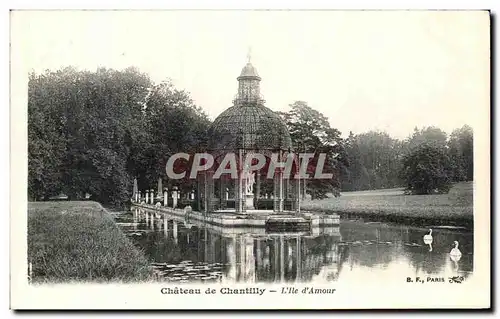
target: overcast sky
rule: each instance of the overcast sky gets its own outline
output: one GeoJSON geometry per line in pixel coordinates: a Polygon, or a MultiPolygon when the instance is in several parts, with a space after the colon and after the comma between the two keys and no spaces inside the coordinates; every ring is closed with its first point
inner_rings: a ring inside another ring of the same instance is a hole
{"type": "Polygon", "coordinates": [[[270,109],[285,111],[294,100],[302,100],[328,117],[332,126],[339,129],[345,137],[350,131],[357,133],[380,129],[397,138],[406,138],[415,127],[435,125],[449,132],[465,124],[476,125],[473,120],[478,111],[489,106],[489,20],[486,12],[392,11],[174,11],[44,11],[13,13],[11,42],[19,47],[25,68],[39,71],[71,65],[81,69],[95,70],[98,65],[118,69],[134,66],[149,74],[155,82],[170,78],[177,87],[189,91],[194,100],[213,119],[231,104],[237,89],[236,78],[246,62],[248,49],[252,47],[252,62],[262,78],[261,91],[270,109]]]}

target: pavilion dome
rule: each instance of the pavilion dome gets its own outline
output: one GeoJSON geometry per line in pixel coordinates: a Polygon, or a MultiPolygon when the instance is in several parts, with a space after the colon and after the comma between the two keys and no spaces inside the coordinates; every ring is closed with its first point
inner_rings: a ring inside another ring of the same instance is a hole
{"type": "Polygon", "coordinates": [[[216,118],[209,130],[209,148],[212,150],[220,150],[235,151],[239,149],[252,150],[287,150],[292,148],[292,144],[289,132],[285,123],[277,114],[270,109],[260,104],[257,104],[250,107],[233,106],[227,109],[216,118]]]}
{"type": "Polygon", "coordinates": [[[243,68],[238,79],[243,78],[256,78],[260,80],[260,76],[259,76],[257,71],[255,67],[249,62],[243,67],[243,68]]]}
{"type": "Polygon", "coordinates": [[[227,109],[218,116],[213,123],[209,131],[209,147],[211,150],[228,151],[235,151],[239,149],[250,150],[269,150],[271,151],[291,149],[292,145],[291,139],[286,124],[278,115],[270,109],[264,106],[264,101],[261,97],[259,83],[261,79],[258,74],[256,68],[248,61],[241,71],[240,75],[237,79],[239,84],[238,89],[238,94],[233,102],[233,106],[227,109]]]}

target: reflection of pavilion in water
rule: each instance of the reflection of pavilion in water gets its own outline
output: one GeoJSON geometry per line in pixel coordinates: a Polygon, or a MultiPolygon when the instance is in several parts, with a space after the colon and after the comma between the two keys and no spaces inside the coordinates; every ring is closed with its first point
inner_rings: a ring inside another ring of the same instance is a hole
{"type": "Polygon", "coordinates": [[[134,220],[144,219],[148,228],[163,236],[157,240],[172,241],[179,250],[180,254],[178,260],[154,260],[158,262],[176,263],[185,260],[191,260],[195,262],[204,262],[210,265],[220,263],[224,265],[224,275],[222,280],[228,282],[279,282],[308,281],[321,277],[321,281],[333,281],[338,277],[341,254],[339,250],[340,233],[338,227],[332,228],[313,234],[307,232],[290,234],[282,233],[267,234],[264,229],[224,228],[193,221],[193,224],[176,216],[170,216],[166,214],[157,214],[151,211],[135,209],[134,214],[134,220]]]}

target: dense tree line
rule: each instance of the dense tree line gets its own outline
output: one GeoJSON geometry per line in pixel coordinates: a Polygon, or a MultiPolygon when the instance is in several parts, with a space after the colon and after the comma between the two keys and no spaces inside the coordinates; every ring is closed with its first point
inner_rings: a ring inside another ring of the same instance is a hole
{"type": "MultiPolygon", "coordinates": [[[[30,200],[41,200],[63,193],[74,199],[82,198],[87,194],[104,204],[119,205],[130,199],[133,179],[137,178],[140,189],[149,188],[156,189],[156,179],[163,178],[165,187],[172,186],[164,174],[166,161],[173,153],[205,151],[210,121],[201,108],[194,103],[187,92],[177,89],[168,81],[156,84],[145,74],[133,68],[120,71],[102,68],[92,72],[67,68],[56,71],[47,71],[41,74],[30,73],[28,90],[28,195],[30,200]]],[[[416,193],[427,193],[418,185],[410,185],[409,180],[427,180],[435,189],[444,190],[439,184],[473,179],[473,135],[471,127],[465,126],[452,132],[450,136],[436,127],[417,129],[405,140],[394,139],[386,133],[372,131],[356,135],[351,132],[347,138],[342,138],[339,130],[330,126],[328,118],[302,101],[291,104],[288,112],[279,113],[288,126],[295,149],[300,152],[327,153],[324,171],[334,173],[333,180],[307,180],[307,192],[314,198],[323,198],[329,194],[339,195],[340,191],[362,190],[405,186],[416,193]]],[[[192,190],[192,180],[174,181],[186,190],[192,190]]]]}
{"type": "MultiPolygon", "coordinates": [[[[440,129],[435,127],[415,128],[413,134],[404,140],[400,140],[392,138],[384,132],[371,132],[355,135],[351,133],[346,140],[346,150],[349,164],[342,177],[342,190],[347,191],[400,187],[407,187],[413,190],[412,180],[416,179],[416,169],[429,173],[435,171],[431,175],[435,176],[443,183],[448,185],[454,182],[473,180],[473,133],[471,128],[466,125],[461,128],[454,130],[450,136],[440,129]],[[441,180],[436,176],[442,176],[441,180]]],[[[433,183],[427,182],[428,187],[432,188],[433,183]]],[[[447,188],[442,186],[440,190],[446,192],[447,188]]],[[[423,193],[422,188],[416,193],[423,193]]]]}
{"type": "Polygon", "coordinates": [[[130,198],[133,178],[137,176],[141,188],[149,187],[154,188],[154,179],[165,172],[165,158],[176,151],[196,148],[203,144],[209,123],[207,116],[195,105],[186,92],[176,89],[167,81],[156,86],[147,75],[132,68],[120,71],[101,68],[94,72],[66,68],[55,72],[49,71],[42,74],[30,73],[28,89],[28,195],[31,200],[41,200],[64,192],[70,199],[82,198],[88,193],[95,199],[105,204],[120,205],[130,198]]]}
{"type": "Polygon", "coordinates": [[[415,128],[412,135],[402,140],[393,138],[384,132],[372,131],[355,135],[351,132],[346,139],[341,138],[338,130],[331,127],[326,117],[300,100],[290,105],[290,110],[286,113],[281,113],[289,128],[295,148],[301,151],[329,153],[330,164],[336,175],[332,181],[308,181],[308,193],[314,198],[323,198],[329,193],[336,195],[341,191],[353,191],[400,187],[405,187],[411,192],[417,194],[448,191],[451,183],[473,180],[473,133],[471,128],[466,125],[453,131],[450,135],[436,127],[415,128]]]}

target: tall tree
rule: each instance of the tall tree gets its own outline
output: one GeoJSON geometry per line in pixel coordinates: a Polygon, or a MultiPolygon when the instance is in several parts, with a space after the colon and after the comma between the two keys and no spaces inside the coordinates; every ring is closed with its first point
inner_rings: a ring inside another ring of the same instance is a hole
{"type": "Polygon", "coordinates": [[[136,132],[140,131],[140,119],[144,100],[150,83],[149,77],[132,68],[121,71],[100,68],[96,72],[82,71],[68,68],[54,72],[47,72],[41,75],[32,74],[29,86],[29,135],[30,185],[38,186],[29,190],[33,196],[49,196],[61,191],[73,199],[82,197],[86,193],[92,194],[94,198],[105,204],[121,204],[129,198],[132,179],[127,169],[127,162],[136,132]],[[42,159],[43,165],[50,165],[50,170],[46,170],[39,177],[39,154],[51,154],[55,160],[42,159]],[[53,176],[57,176],[56,188],[45,187],[37,182],[41,179],[53,181],[53,176]],[[54,134],[40,133],[37,127],[43,122],[48,123],[45,130],[54,134]],[[56,145],[57,152],[52,151],[50,145],[56,145]]]}
{"type": "Polygon", "coordinates": [[[66,148],[66,141],[62,135],[66,121],[62,108],[68,97],[65,93],[65,88],[60,86],[73,80],[75,73],[73,69],[68,68],[57,73],[49,73],[38,75],[33,73],[29,74],[28,91],[28,197],[32,200],[39,200],[44,199],[48,196],[58,194],[63,188],[61,173],[63,166],[63,158],[66,148]]]}
{"type": "Polygon", "coordinates": [[[437,146],[442,147],[446,146],[447,142],[447,134],[442,130],[433,126],[425,127],[421,129],[415,128],[413,134],[409,137],[407,141],[407,145],[408,151],[410,151],[415,148],[424,143],[431,143],[437,146]]]}
{"type": "Polygon", "coordinates": [[[370,183],[370,177],[366,168],[363,164],[362,159],[360,148],[356,137],[351,131],[349,135],[344,144],[347,156],[348,164],[345,168],[342,175],[342,182],[341,186],[343,191],[347,191],[366,190],[371,188],[370,183]]]}
{"type": "MultiPolygon", "coordinates": [[[[301,101],[297,101],[290,105],[290,110],[285,113],[280,113],[288,127],[292,140],[294,148],[297,152],[302,152],[314,153],[316,161],[320,153],[326,154],[324,172],[328,172],[333,174],[333,179],[329,180],[323,179],[311,179],[306,181],[307,185],[307,192],[311,195],[313,199],[327,197],[327,193],[332,193],[337,197],[340,193],[340,177],[344,168],[348,164],[343,141],[340,131],[331,127],[329,121],[323,114],[312,108],[305,102],[301,101]]],[[[312,160],[311,170],[308,172],[314,175],[315,160],[312,160]]]]}
{"type": "MultiPolygon", "coordinates": [[[[30,74],[28,107],[29,157],[29,195],[31,199],[40,199],[63,192],[73,199],[83,197],[87,192],[103,204],[120,205],[131,197],[132,181],[137,176],[141,188],[151,188],[153,181],[165,175],[165,164],[169,156],[177,152],[193,152],[203,148],[206,142],[206,132],[210,122],[202,110],[193,103],[188,93],[177,89],[168,81],[154,85],[147,75],[131,68],[121,71],[101,68],[94,72],[66,68],[55,72],[48,71],[40,75],[30,74]]],[[[191,181],[183,181],[181,186],[191,181]]]]}
{"type": "Polygon", "coordinates": [[[474,167],[473,140],[473,131],[471,127],[465,124],[462,128],[455,129],[451,134],[448,143],[449,154],[452,162],[453,172],[453,181],[461,181],[465,180],[469,181],[473,180],[474,167]]]}
{"type": "Polygon", "coordinates": [[[407,191],[413,194],[424,194],[447,193],[451,187],[451,177],[452,173],[450,167],[450,161],[445,147],[437,145],[436,143],[429,142],[427,143],[422,143],[411,150],[403,159],[403,164],[401,172],[401,177],[406,181],[407,191]]]}
{"type": "MultiPolygon", "coordinates": [[[[206,150],[207,138],[207,131],[210,124],[210,120],[200,107],[196,106],[187,92],[175,88],[170,81],[165,81],[152,87],[147,97],[144,110],[145,124],[149,134],[143,144],[142,153],[136,157],[136,162],[134,166],[142,187],[151,187],[158,178],[164,178],[166,174],[165,168],[169,157],[174,154],[179,152],[192,153],[206,150]]],[[[192,180],[187,179],[177,181],[168,181],[164,186],[171,187],[175,184],[185,191],[190,191],[194,185],[192,180]]]]}
{"type": "Polygon", "coordinates": [[[402,157],[400,143],[396,140],[392,138],[385,132],[369,131],[369,132],[357,135],[355,141],[361,155],[361,163],[367,170],[370,181],[369,185],[371,189],[387,188],[399,186],[401,182],[398,176],[398,172],[400,168],[401,156],[402,157]]]}

